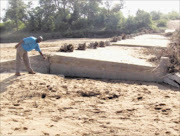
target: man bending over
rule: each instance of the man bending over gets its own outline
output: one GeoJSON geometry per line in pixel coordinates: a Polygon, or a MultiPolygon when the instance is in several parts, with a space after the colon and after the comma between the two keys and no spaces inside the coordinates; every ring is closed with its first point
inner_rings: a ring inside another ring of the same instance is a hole
{"type": "Polygon", "coordinates": [[[17,49],[16,58],[16,71],[15,75],[18,76],[22,75],[20,74],[21,58],[23,58],[23,60],[27,70],[28,70],[29,74],[35,74],[35,73],[31,67],[29,60],[28,53],[28,52],[34,49],[40,53],[40,54],[43,58],[44,60],[45,58],[41,51],[38,43],[39,43],[44,39],[40,36],[37,38],[30,36],[32,37],[29,37],[25,38],[18,43],[15,47],[17,49]]]}

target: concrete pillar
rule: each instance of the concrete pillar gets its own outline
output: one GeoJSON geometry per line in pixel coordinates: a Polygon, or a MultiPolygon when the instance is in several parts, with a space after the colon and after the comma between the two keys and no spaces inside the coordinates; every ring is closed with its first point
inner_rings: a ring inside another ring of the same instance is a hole
{"type": "Polygon", "coordinates": [[[158,65],[159,70],[161,73],[162,74],[166,74],[169,66],[170,65],[170,61],[168,57],[161,57],[159,67],[158,65]]]}

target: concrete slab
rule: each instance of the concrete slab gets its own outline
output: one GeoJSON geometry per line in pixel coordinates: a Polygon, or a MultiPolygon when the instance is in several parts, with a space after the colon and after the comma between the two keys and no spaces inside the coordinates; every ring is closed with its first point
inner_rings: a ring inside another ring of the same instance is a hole
{"type": "Polygon", "coordinates": [[[76,50],[74,52],[68,53],[60,52],[52,53],[52,55],[62,56],[67,57],[72,57],[77,58],[88,59],[102,61],[112,62],[119,63],[123,63],[139,65],[148,66],[155,66],[151,63],[146,61],[146,59],[142,59],[138,58],[136,54],[140,52],[137,52],[141,50],[141,48],[133,50],[133,49],[124,48],[117,46],[108,46],[104,48],[98,48],[94,50],[95,49],[87,49],[86,51],[82,51],[76,50]]]}
{"type": "Polygon", "coordinates": [[[155,47],[162,48],[166,48],[170,42],[167,38],[161,35],[145,34],[146,35],[137,36],[132,39],[123,40],[112,44],[113,45],[133,47],[141,47],[150,48],[154,47],[157,48],[155,47]]]}
{"type": "Polygon", "coordinates": [[[99,60],[88,59],[82,58],[78,58],[67,56],[63,56],[56,54],[57,55],[53,54],[49,59],[50,63],[50,73],[53,74],[60,74],[65,76],[74,77],[79,77],[105,79],[124,80],[144,81],[157,82],[163,82],[164,73],[161,72],[161,69],[157,71],[152,71],[156,68],[154,67],[148,66],[138,65],[123,63],[111,62],[99,60]]]}
{"type": "MultiPolygon", "coordinates": [[[[85,51],[80,51],[76,50],[72,53],[65,53],[59,52],[50,54],[48,60],[43,60],[41,56],[30,56],[32,67],[36,72],[54,74],[60,74],[65,76],[74,77],[85,77],[92,78],[107,79],[111,79],[120,80],[118,79],[127,80],[144,81],[159,82],[163,82],[163,78],[166,73],[163,72],[166,68],[165,62],[157,68],[144,60],[133,57],[133,55],[130,51],[119,49],[123,47],[118,47],[110,46],[110,47],[94,49],[89,49],[85,51]]],[[[0,72],[5,72],[9,71],[14,72],[15,70],[15,60],[10,60],[8,61],[1,61],[1,67],[0,72]]],[[[23,64],[22,65],[21,70],[26,70],[23,64]]]]}
{"type": "Polygon", "coordinates": [[[50,73],[53,74],[61,74],[66,76],[75,77],[86,77],[90,78],[111,79],[120,80],[118,79],[126,80],[145,81],[158,82],[162,82],[163,80],[163,76],[167,73],[164,73],[164,69],[166,68],[166,65],[162,64],[162,68],[160,65],[157,69],[157,71],[153,71],[156,67],[142,59],[135,58],[130,53],[128,56],[126,50],[120,50],[121,47],[118,47],[112,46],[110,47],[103,48],[99,48],[96,50],[91,49],[84,51],[76,51],[72,53],[61,53],[63,52],[52,53],[49,58],[50,68],[50,73]]]}

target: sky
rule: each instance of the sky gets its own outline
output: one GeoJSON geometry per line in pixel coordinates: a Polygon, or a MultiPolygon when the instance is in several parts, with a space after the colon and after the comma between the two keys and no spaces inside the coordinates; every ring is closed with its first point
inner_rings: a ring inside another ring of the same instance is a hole
{"type": "Polygon", "coordinates": [[[163,13],[167,13],[172,11],[176,11],[180,13],[180,1],[178,0],[125,0],[125,7],[122,11],[126,17],[129,13],[131,15],[135,15],[137,10],[140,9],[142,9],[148,12],[155,11],[159,11],[163,13]]]}
{"type": "MultiPolygon", "coordinates": [[[[163,13],[167,13],[172,11],[176,11],[180,13],[180,0],[123,0],[125,1],[125,5],[124,9],[120,10],[122,11],[124,16],[127,17],[129,15],[135,15],[137,10],[140,9],[144,10],[148,12],[155,11],[159,11],[163,13]]],[[[4,9],[7,9],[8,7],[8,0],[0,0],[0,13],[1,17],[4,17],[5,13],[4,9]]],[[[33,1],[34,5],[36,5],[38,4],[38,0],[30,0],[33,1]]],[[[118,0],[108,0],[111,1],[114,3],[117,3],[118,0]]],[[[23,0],[26,2],[29,0],[23,0]]]]}

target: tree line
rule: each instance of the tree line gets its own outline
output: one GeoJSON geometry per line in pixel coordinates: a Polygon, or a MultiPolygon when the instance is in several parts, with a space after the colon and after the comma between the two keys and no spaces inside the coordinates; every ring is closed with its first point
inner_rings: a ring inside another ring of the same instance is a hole
{"type": "Polygon", "coordinates": [[[142,10],[138,10],[135,16],[128,16],[126,19],[120,10],[124,7],[124,0],[119,0],[117,4],[113,5],[111,1],[105,0],[107,1],[101,0],[39,0],[39,5],[33,7],[32,1],[27,4],[24,3],[23,0],[9,0],[9,7],[6,11],[5,17],[3,19],[3,23],[0,24],[0,28],[1,32],[15,31],[38,32],[60,32],[85,31],[120,31],[123,33],[130,33],[138,31],[144,29],[156,29],[159,27],[165,27],[168,19],[180,19],[179,13],[175,12],[171,12],[166,15],[156,11],[149,13],[142,10]]]}

